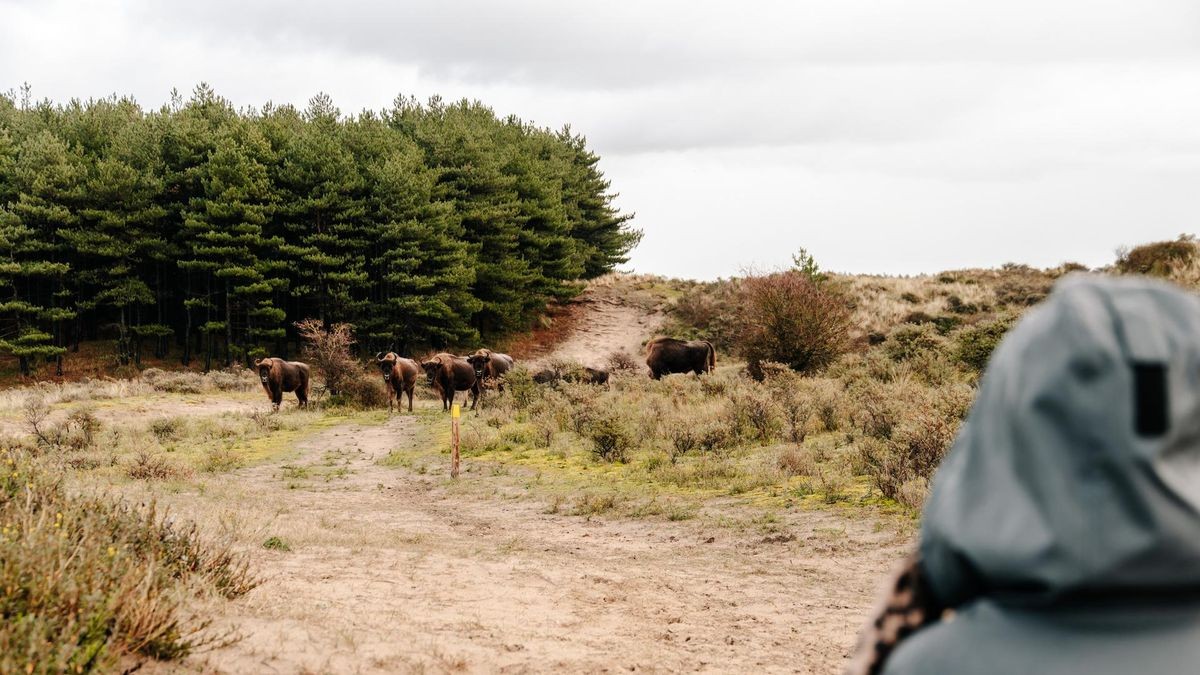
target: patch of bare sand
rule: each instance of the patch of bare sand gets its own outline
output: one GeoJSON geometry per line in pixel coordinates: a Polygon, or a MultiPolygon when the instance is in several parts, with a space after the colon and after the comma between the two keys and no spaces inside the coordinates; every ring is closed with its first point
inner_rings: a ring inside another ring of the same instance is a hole
{"type": "Polygon", "coordinates": [[[643,346],[646,340],[654,335],[664,321],[663,315],[634,304],[627,304],[607,293],[595,293],[588,291],[575,301],[577,307],[572,330],[559,343],[525,361],[534,370],[556,360],[574,361],[590,367],[605,367],[610,354],[622,350],[633,356],[639,363],[643,361],[643,346]]]}
{"type": "MultiPolygon", "coordinates": [[[[681,522],[594,519],[552,514],[534,501],[490,493],[467,459],[460,483],[375,463],[392,449],[416,442],[416,419],[397,415],[380,427],[338,427],[302,442],[298,459],[234,472],[196,491],[159,496],[177,512],[244,541],[266,581],[242,600],[215,604],[220,627],[236,627],[244,639],[235,644],[192,658],[184,668],[206,672],[548,672],[673,671],[829,673],[839,671],[883,573],[902,553],[905,536],[868,518],[852,519],[830,512],[803,512],[782,516],[771,538],[752,527],[718,527],[710,517],[681,522]],[[269,536],[280,536],[293,550],[266,550],[260,544],[269,536]]],[[[730,510],[728,518],[750,517],[730,510]]]]}

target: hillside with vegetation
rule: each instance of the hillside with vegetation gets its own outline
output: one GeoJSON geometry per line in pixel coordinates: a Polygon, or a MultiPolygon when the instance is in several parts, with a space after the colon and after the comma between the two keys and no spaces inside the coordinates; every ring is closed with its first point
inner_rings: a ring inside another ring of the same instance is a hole
{"type": "Polygon", "coordinates": [[[306,318],[355,324],[363,352],[390,347],[406,352],[489,339],[527,329],[551,301],[568,298],[624,260],[641,236],[612,204],[612,192],[584,138],[568,129],[547,130],[513,116],[500,118],[481,102],[399,99],[389,109],[344,116],[327,95],[316,95],[303,110],[285,104],[238,110],[204,84],[186,101],[176,94],[168,105],[148,111],[129,98],[35,103],[28,90],[0,97],[0,351],[18,359],[22,374],[50,361],[61,375],[63,353],[100,338],[116,345],[109,357],[120,364],[140,362],[144,351],[160,359],[171,353],[184,364],[199,361],[206,370],[270,353],[286,354],[297,338],[293,323],[306,318]]]}
{"type": "MultiPolygon", "coordinates": [[[[98,672],[156,662],[204,672],[339,670],[381,672],[534,667],[552,662],[564,670],[603,670],[619,652],[628,668],[831,671],[841,667],[883,575],[909,548],[931,475],[951,445],[991,351],[1011,325],[1078,264],[1043,270],[1017,265],[906,278],[829,274],[803,253],[792,268],[758,276],[704,283],[617,273],[594,279],[581,294],[556,304],[536,331],[512,338],[521,366],[461,420],[462,475],[448,478],[449,418],[428,388],[420,385],[415,413],[385,413],[378,369],[349,353],[349,328],[310,326],[310,357],[319,386],[340,380],[370,384],[374,395],[319,395],[305,411],[291,401],[273,414],[255,376],[243,368],[197,373],[147,368],[134,378],[39,383],[0,391],[0,543],[9,593],[0,605],[0,670],[98,672]],[[649,379],[639,345],[660,333],[707,338],[720,346],[715,373],[649,379]],[[588,384],[582,366],[609,368],[607,385],[588,384]],[[531,376],[545,367],[557,376],[540,385],[531,376]],[[411,639],[394,640],[399,625],[411,639]]],[[[1197,244],[1186,237],[1125,250],[1101,273],[1158,275],[1196,289],[1197,244]]]]}

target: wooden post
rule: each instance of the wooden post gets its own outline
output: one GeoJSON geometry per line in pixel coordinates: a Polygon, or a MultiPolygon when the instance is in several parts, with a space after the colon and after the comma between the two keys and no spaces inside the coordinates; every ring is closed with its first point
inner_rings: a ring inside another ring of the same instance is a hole
{"type": "Polygon", "coordinates": [[[459,431],[461,408],[459,404],[453,404],[451,409],[452,425],[452,452],[451,477],[456,479],[459,475],[460,463],[460,435],[459,431]]]}

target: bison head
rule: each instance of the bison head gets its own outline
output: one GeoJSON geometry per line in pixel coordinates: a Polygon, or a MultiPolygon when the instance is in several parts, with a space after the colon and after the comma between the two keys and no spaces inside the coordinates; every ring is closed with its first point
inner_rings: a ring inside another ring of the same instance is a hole
{"type": "Polygon", "coordinates": [[[487,366],[490,361],[490,356],[486,354],[477,353],[465,358],[473,367],[476,377],[481,379],[484,377],[487,366]]]}
{"type": "Polygon", "coordinates": [[[385,354],[381,351],[377,356],[377,361],[385,382],[389,381],[395,367],[397,360],[396,354],[392,353],[385,354]]]}
{"type": "Polygon", "coordinates": [[[430,361],[425,361],[420,364],[427,376],[428,384],[433,385],[435,384],[436,378],[441,369],[443,364],[440,360],[432,360],[430,361]]]}
{"type": "Polygon", "coordinates": [[[269,378],[272,366],[272,360],[268,358],[256,360],[254,363],[259,375],[261,382],[265,384],[269,382],[269,378]]]}

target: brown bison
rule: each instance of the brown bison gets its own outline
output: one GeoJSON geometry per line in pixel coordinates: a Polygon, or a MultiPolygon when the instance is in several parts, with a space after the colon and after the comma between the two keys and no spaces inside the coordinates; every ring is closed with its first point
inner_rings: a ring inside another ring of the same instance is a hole
{"type": "Polygon", "coordinates": [[[264,389],[268,395],[275,410],[279,409],[284,392],[295,392],[299,407],[307,407],[310,378],[310,370],[307,364],[300,362],[293,362],[274,357],[267,357],[254,362],[264,389]]]}
{"type": "Polygon", "coordinates": [[[393,401],[398,408],[402,403],[402,395],[407,393],[408,401],[408,411],[413,412],[413,399],[415,384],[422,368],[415,360],[401,357],[392,352],[385,353],[380,352],[376,357],[388,391],[389,413],[393,410],[393,401]]]}
{"type": "Polygon", "coordinates": [[[429,384],[441,394],[444,410],[449,410],[457,391],[469,391],[472,398],[472,410],[477,406],[480,393],[480,382],[471,363],[465,358],[445,353],[439,353],[420,364],[427,376],[429,384]]]}
{"type": "Polygon", "coordinates": [[[575,367],[565,368],[558,366],[537,371],[531,376],[534,382],[540,384],[554,384],[561,381],[599,385],[608,384],[610,374],[607,370],[590,367],[575,367]]]}
{"type": "Polygon", "coordinates": [[[496,380],[498,391],[503,391],[503,376],[514,367],[515,362],[511,356],[486,349],[480,349],[475,353],[466,357],[474,369],[477,378],[485,383],[490,380],[496,380]]]}
{"type": "Polygon", "coordinates": [[[707,341],[687,341],[666,337],[659,337],[648,342],[646,350],[647,357],[646,362],[650,369],[652,378],[659,379],[666,374],[693,372],[697,375],[712,371],[716,364],[714,347],[707,341]]]}

